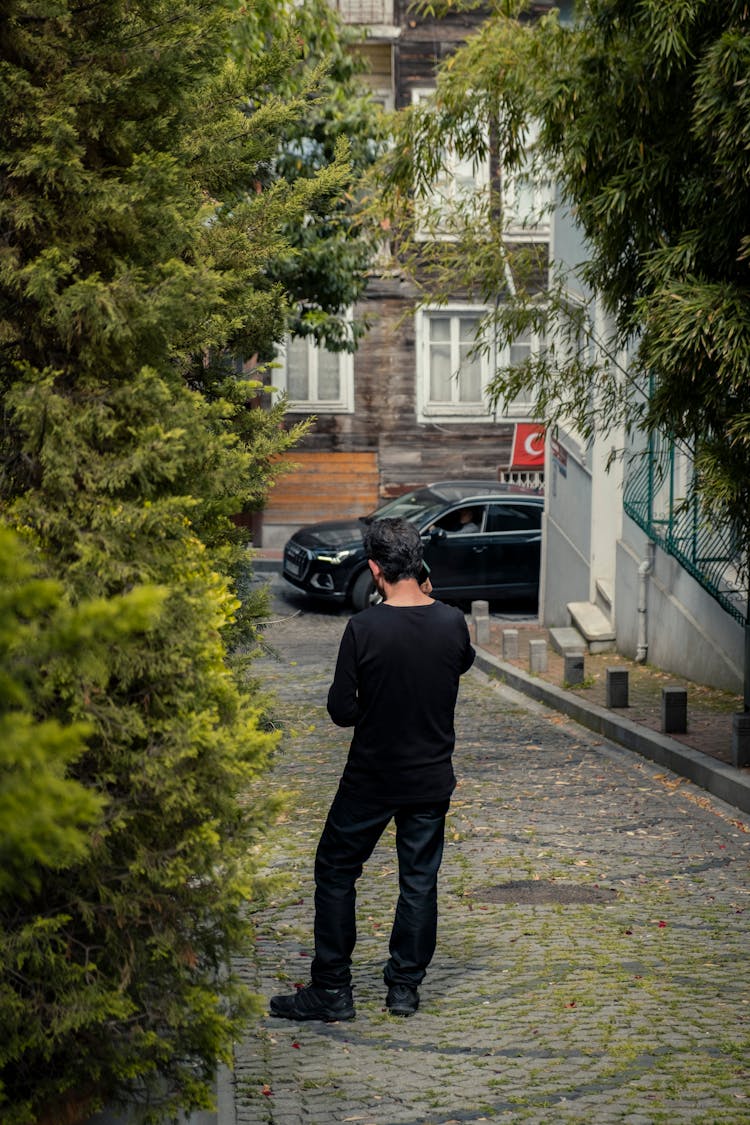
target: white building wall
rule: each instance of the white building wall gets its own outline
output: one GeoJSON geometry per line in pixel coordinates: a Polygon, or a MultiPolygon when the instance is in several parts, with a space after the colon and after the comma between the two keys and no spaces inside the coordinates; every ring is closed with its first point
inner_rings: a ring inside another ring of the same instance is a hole
{"type": "MultiPolygon", "coordinates": [[[[743,691],[744,629],[680,565],[674,558],[656,547],[653,570],[647,581],[647,663],[697,682],[739,693],[743,691]]],[[[648,536],[625,515],[623,523],[623,537],[618,541],[615,598],[617,609],[617,647],[624,655],[634,658],[638,640],[638,566],[646,559],[648,536]]]]}
{"type": "MultiPolygon", "coordinates": [[[[590,453],[592,480],[590,513],[591,525],[590,540],[591,576],[587,600],[597,602],[596,582],[603,582],[614,595],[616,568],[616,544],[620,534],[623,516],[622,507],[622,460],[610,458],[615,444],[613,440],[604,442],[595,442],[590,453]]],[[[616,598],[612,605],[612,625],[616,624],[616,598]]]]}
{"type": "MultiPolygon", "coordinates": [[[[547,487],[539,618],[546,627],[569,625],[568,602],[594,601],[597,578],[611,583],[617,651],[634,659],[638,648],[638,567],[647,557],[648,536],[624,513],[622,505],[622,473],[619,462],[605,470],[612,442],[584,450],[570,436],[561,433],[556,442],[550,442],[546,472],[547,487]]],[[[656,547],[652,574],[648,576],[647,663],[697,682],[740,693],[743,689],[744,629],[695,581],[673,557],[656,547]]]]}
{"type": "Polygon", "coordinates": [[[591,522],[590,518],[592,479],[584,454],[576,443],[561,431],[555,443],[549,442],[545,478],[546,499],[543,536],[543,555],[540,600],[540,618],[545,626],[564,626],[570,623],[567,602],[588,600],[591,580],[590,554],[591,550],[591,522]]]}

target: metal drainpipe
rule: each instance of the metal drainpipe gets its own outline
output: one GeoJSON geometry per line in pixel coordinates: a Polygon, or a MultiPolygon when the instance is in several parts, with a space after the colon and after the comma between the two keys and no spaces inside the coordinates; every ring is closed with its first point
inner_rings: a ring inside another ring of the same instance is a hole
{"type": "Polygon", "coordinates": [[[638,601],[637,605],[638,617],[638,630],[637,647],[635,659],[637,663],[645,663],[648,656],[648,579],[653,570],[655,551],[655,544],[652,540],[647,542],[647,556],[640,564],[638,568],[638,601]]]}

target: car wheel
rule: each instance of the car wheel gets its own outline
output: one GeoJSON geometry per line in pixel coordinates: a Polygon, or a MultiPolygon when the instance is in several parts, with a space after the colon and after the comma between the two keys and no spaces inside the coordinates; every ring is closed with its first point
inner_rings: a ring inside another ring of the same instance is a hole
{"type": "Polygon", "coordinates": [[[352,588],[351,596],[352,606],[356,612],[369,607],[377,596],[375,585],[369,567],[362,571],[355,581],[352,588]]]}

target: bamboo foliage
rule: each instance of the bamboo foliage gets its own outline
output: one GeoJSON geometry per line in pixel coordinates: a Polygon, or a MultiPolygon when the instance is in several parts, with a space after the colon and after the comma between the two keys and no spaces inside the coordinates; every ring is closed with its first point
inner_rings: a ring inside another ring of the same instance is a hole
{"type": "Polygon", "coordinates": [[[525,364],[497,370],[491,389],[496,398],[511,400],[522,390],[535,392],[540,415],[552,423],[573,418],[584,437],[616,427],[667,433],[696,446],[703,502],[721,520],[748,531],[749,430],[750,274],[748,219],[750,208],[749,110],[750,10],[744,0],[720,4],[717,0],[588,0],[575,6],[575,19],[564,22],[556,11],[532,21],[526,3],[498,0],[481,30],[441,66],[433,105],[404,115],[396,142],[385,160],[384,179],[394,211],[392,221],[409,249],[409,211],[438,175],[441,155],[450,144],[466,159],[484,154],[489,143],[500,181],[483,223],[457,221],[452,242],[442,248],[428,278],[433,302],[453,291],[474,292],[498,305],[481,328],[504,344],[526,326],[547,337],[547,352],[525,364]],[[579,230],[583,248],[578,262],[551,260],[544,286],[533,269],[525,271],[503,215],[503,179],[529,161],[557,184],[556,211],[579,230]],[[607,312],[612,332],[594,337],[593,299],[607,312]],[[627,373],[617,365],[624,348],[630,353],[627,373]],[[532,153],[523,154],[533,131],[532,153]]]}

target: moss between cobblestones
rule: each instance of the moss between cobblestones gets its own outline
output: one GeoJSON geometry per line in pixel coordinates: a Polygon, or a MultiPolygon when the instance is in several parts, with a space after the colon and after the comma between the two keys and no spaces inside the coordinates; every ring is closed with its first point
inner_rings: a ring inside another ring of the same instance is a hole
{"type": "MultiPolygon", "coordinates": [[[[260,1028],[238,1052],[263,1060],[242,1075],[242,1125],[297,1119],[312,1125],[359,1119],[361,1125],[443,1125],[453,1119],[548,1125],[702,1121],[702,1125],[744,1125],[749,1121],[748,1074],[750,1011],[747,1001],[747,839],[736,826],[654,781],[646,766],[608,761],[598,753],[595,738],[564,722],[552,724],[521,709],[503,707],[495,690],[477,675],[462,688],[457,766],[461,782],[455,795],[441,883],[441,929],[437,955],[423,989],[421,1013],[397,1024],[383,1009],[382,968],[395,898],[395,866],[390,838],[378,848],[362,880],[359,898],[360,936],[355,967],[356,1020],[353,1024],[288,1026],[270,1036],[260,1028]],[[611,904],[523,907],[472,902],[471,890],[512,880],[536,878],[614,887],[619,898],[611,904]]],[[[267,847],[268,868],[287,885],[253,905],[258,937],[258,966],[267,995],[286,982],[307,979],[310,946],[312,852],[346,752],[348,734],[332,730],[314,709],[302,677],[295,675],[280,703],[279,725],[306,733],[294,740],[287,733],[277,761],[279,782],[296,786],[286,816],[267,847]]]]}

